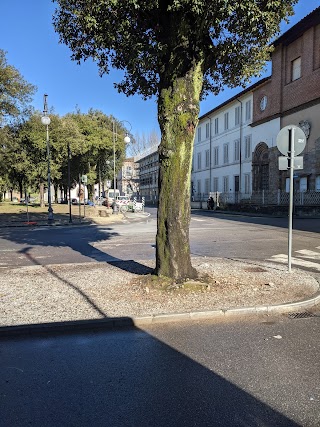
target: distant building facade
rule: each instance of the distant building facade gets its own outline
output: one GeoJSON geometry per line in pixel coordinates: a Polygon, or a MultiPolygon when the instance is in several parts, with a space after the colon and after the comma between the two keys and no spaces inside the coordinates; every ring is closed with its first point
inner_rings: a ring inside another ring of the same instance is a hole
{"type": "Polygon", "coordinates": [[[200,117],[195,137],[192,176],[192,200],[205,200],[212,192],[226,203],[238,203],[242,201],[252,201],[262,204],[273,204],[286,203],[288,199],[287,195],[289,188],[289,171],[278,171],[278,158],[280,154],[276,145],[276,137],[281,128],[289,124],[301,127],[305,133],[307,140],[306,148],[302,154],[304,158],[304,170],[295,171],[295,190],[297,194],[297,203],[320,204],[320,41],[320,8],[317,8],[274,42],[275,49],[272,55],[272,75],[258,82],[222,104],[200,117]]]}
{"type": "Polygon", "coordinates": [[[117,187],[120,191],[120,195],[127,195],[134,196],[139,195],[140,190],[139,169],[134,157],[126,158],[123,163],[122,167],[117,176],[117,187]]]}
{"type": "Polygon", "coordinates": [[[139,176],[139,193],[140,197],[145,197],[146,202],[150,202],[155,203],[158,199],[158,185],[159,163],[158,146],[152,146],[147,150],[139,156],[135,157],[135,161],[138,166],[139,176]]]}

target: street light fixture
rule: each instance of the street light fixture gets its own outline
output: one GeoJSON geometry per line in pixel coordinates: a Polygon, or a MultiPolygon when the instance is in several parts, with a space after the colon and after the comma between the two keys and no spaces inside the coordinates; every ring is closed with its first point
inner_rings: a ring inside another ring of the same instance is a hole
{"type": "Polygon", "coordinates": [[[44,114],[41,118],[41,120],[42,124],[46,126],[46,138],[47,150],[48,172],[47,171],[48,179],[48,206],[49,204],[48,211],[48,222],[51,223],[54,219],[52,206],[51,201],[51,177],[50,156],[49,134],[49,126],[51,121],[49,116],[48,115],[47,96],[49,95],[45,94],[44,95],[44,107],[43,114],[44,114]]]}

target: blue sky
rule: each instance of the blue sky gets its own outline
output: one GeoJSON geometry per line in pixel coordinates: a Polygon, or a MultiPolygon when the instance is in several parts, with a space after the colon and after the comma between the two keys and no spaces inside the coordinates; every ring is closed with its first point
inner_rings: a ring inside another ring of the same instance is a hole
{"type": "MultiPolygon", "coordinates": [[[[130,122],[132,126],[132,133],[148,134],[154,130],[159,131],[157,120],[157,111],[155,99],[145,101],[139,96],[127,97],[114,89],[113,82],[121,80],[119,72],[113,71],[107,76],[99,77],[97,66],[90,61],[80,65],[70,60],[70,50],[65,46],[58,43],[58,35],[54,32],[52,24],[52,16],[55,6],[50,0],[0,0],[1,25],[0,30],[0,48],[7,51],[7,58],[9,63],[17,68],[27,81],[37,86],[38,90],[34,97],[33,106],[39,110],[43,110],[43,94],[47,92],[49,108],[53,107],[56,113],[62,115],[75,110],[77,105],[84,113],[90,108],[102,110],[107,115],[113,115],[120,120],[125,120],[130,122]]],[[[320,0],[300,0],[295,7],[295,16],[291,17],[289,25],[282,25],[283,32],[320,5],[320,0]]],[[[243,89],[226,89],[217,96],[210,96],[201,103],[201,114],[205,113],[242,90],[243,89]]],[[[268,70],[263,76],[270,75],[268,70]]]]}

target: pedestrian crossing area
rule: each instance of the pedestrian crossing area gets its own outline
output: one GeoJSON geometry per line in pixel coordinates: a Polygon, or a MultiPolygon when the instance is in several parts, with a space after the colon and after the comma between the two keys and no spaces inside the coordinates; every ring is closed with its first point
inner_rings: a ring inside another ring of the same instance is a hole
{"type": "MultiPolygon", "coordinates": [[[[304,268],[310,270],[320,273],[320,246],[314,248],[318,251],[314,251],[305,249],[294,251],[292,252],[292,256],[291,261],[293,266],[300,268],[304,268]]],[[[276,254],[267,260],[270,261],[284,264],[288,264],[288,254],[276,254]]]]}

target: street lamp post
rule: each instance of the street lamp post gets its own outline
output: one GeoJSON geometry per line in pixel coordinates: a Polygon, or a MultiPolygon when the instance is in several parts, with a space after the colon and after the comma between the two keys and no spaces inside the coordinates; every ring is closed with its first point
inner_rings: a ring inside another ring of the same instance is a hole
{"type": "MultiPolygon", "coordinates": [[[[113,185],[114,189],[114,195],[113,212],[114,214],[118,212],[117,206],[116,203],[116,189],[117,185],[116,184],[116,155],[115,144],[117,137],[116,123],[114,119],[112,122],[113,148],[113,173],[114,181],[113,185]]],[[[127,143],[130,143],[131,140],[128,133],[127,132],[123,142],[127,143]]],[[[131,123],[125,120],[118,122],[121,123],[125,122],[130,125],[130,129],[129,132],[131,131],[132,127],[131,123]]]]}
{"type": "Polygon", "coordinates": [[[69,223],[72,223],[71,198],[71,160],[71,156],[70,143],[68,142],[68,181],[68,198],[69,216],[69,223]]]}
{"type": "Polygon", "coordinates": [[[45,114],[41,117],[41,121],[46,127],[46,138],[47,150],[48,172],[47,171],[48,179],[48,206],[49,204],[48,211],[48,222],[50,223],[54,220],[52,204],[51,203],[51,176],[50,155],[49,134],[49,125],[51,121],[49,116],[48,115],[47,96],[49,95],[45,94],[44,95],[44,107],[43,114],[45,114]]]}

